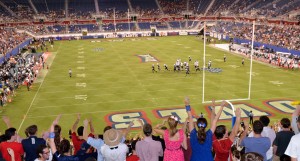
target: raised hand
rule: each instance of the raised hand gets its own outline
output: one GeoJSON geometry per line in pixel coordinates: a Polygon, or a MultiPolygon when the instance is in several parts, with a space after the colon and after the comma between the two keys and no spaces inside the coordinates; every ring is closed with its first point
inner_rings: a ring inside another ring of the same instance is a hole
{"type": "Polygon", "coordinates": [[[54,121],[53,120],[53,125],[57,125],[58,124],[61,117],[61,115],[60,113],[54,121]]]}
{"type": "Polygon", "coordinates": [[[87,127],[89,123],[89,121],[90,120],[86,119],[83,121],[84,127],[87,127]]]}

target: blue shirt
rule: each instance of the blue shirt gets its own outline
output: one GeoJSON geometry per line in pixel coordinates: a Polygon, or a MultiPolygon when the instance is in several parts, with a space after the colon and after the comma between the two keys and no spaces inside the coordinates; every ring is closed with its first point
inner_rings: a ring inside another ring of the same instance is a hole
{"type": "Polygon", "coordinates": [[[271,146],[271,142],[269,138],[267,137],[261,137],[257,138],[253,137],[247,137],[243,139],[240,145],[245,147],[245,153],[250,152],[255,152],[260,154],[264,157],[264,161],[268,161],[267,160],[266,154],[270,147],[271,146]]]}
{"type": "Polygon", "coordinates": [[[58,153],[58,151],[57,151],[53,154],[53,158],[54,158],[58,161],[80,161],[78,157],[76,156],[65,156],[58,153]]]}
{"type": "Polygon", "coordinates": [[[212,150],[212,138],[213,134],[211,130],[209,129],[206,133],[206,138],[204,142],[205,143],[200,144],[197,137],[197,132],[195,128],[191,131],[190,136],[190,141],[192,152],[191,161],[213,161],[212,150]]]}
{"type": "Polygon", "coordinates": [[[97,159],[97,161],[102,161],[104,160],[102,155],[101,152],[101,148],[104,144],[104,141],[101,139],[95,139],[91,137],[88,137],[87,142],[88,144],[92,146],[96,149],[97,149],[98,154],[97,159]]]}
{"type": "Polygon", "coordinates": [[[36,151],[38,146],[41,145],[46,145],[46,141],[42,138],[38,138],[35,136],[31,136],[26,139],[22,140],[22,142],[21,142],[25,153],[26,153],[25,161],[33,161],[37,158],[40,157],[35,153],[37,153],[36,151]]]}

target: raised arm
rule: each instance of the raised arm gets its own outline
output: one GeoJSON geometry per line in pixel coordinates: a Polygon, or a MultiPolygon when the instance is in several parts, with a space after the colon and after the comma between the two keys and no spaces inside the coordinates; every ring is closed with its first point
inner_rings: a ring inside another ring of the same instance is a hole
{"type": "Polygon", "coordinates": [[[229,139],[233,142],[236,135],[237,135],[240,124],[241,116],[241,112],[240,108],[237,108],[235,111],[236,118],[235,123],[232,129],[232,131],[229,137],[229,139]]]}
{"type": "Polygon", "coordinates": [[[126,130],[125,128],[125,131],[123,133],[124,137],[126,138],[131,129],[131,128],[134,124],[133,125],[133,121],[131,121],[128,126],[126,130]]]}
{"type": "Polygon", "coordinates": [[[165,131],[160,128],[165,125],[166,121],[167,120],[163,120],[163,123],[161,124],[157,124],[154,129],[153,128],[154,133],[161,135],[163,135],[165,131]]]}
{"type": "Polygon", "coordinates": [[[195,127],[194,126],[193,117],[191,112],[190,101],[188,97],[186,97],[184,101],[186,110],[188,115],[188,127],[190,133],[195,127]]]}
{"type": "Polygon", "coordinates": [[[216,128],[217,122],[218,121],[220,116],[222,112],[226,102],[223,100],[221,104],[221,107],[218,112],[214,118],[211,123],[211,128],[210,129],[212,132],[213,134],[216,128]]]}
{"type": "Polygon", "coordinates": [[[241,137],[240,138],[240,144],[245,137],[246,137],[249,130],[249,126],[248,122],[244,122],[245,128],[243,132],[241,137]]]}
{"type": "Polygon", "coordinates": [[[50,127],[49,140],[49,145],[51,149],[53,155],[56,151],[57,151],[54,140],[55,136],[54,130],[54,126],[57,125],[61,117],[61,115],[58,115],[57,117],[53,122],[50,127]]]}
{"type": "Polygon", "coordinates": [[[83,139],[87,141],[88,137],[88,129],[87,128],[89,123],[88,119],[85,119],[83,123],[84,125],[83,135],[83,139]]]}
{"type": "Polygon", "coordinates": [[[299,133],[299,130],[297,126],[297,119],[300,113],[300,105],[297,105],[296,109],[295,110],[292,115],[292,119],[291,124],[292,128],[296,135],[297,134],[299,133]]]}
{"type": "Polygon", "coordinates": [[[88,121],[89,121],[90,131],[90,133],[94,134],[95,132],[92,122],[92,121],[91,117],[88,121]]]}
{"type": "Polygon", "coordinates": [[[215,99],[212,100],[212,104],[211,108],[212,106],[211,117],[211,123],[212,123],[216,116],[215,109],[215,99]]]}
{"type": "Polygon", "coordinates": [[[76,120],[73,125],[71,129],[72,134],[74,132],[76,132],[77,127],[81,117],[81,114],[77,114],[77,116],[76,120]]]}

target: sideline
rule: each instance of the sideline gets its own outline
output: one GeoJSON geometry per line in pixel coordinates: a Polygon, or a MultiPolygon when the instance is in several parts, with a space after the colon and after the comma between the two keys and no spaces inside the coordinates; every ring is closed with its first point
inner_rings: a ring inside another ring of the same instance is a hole
{"type": "MultiPolygon", "coordinates": [[[[48,71],[44,74],[46,75],[42,78],[41,83],[32,100],[30,105],[27,110],[27,111],[24,116],[21,123],[20,124],[20,125],[17,131],[19,133],[20,130],[24,122],[27,117],[29,112],[32,107],[35,100],[43,84],[45,78],[48,73],[48,71]]],[[[53,52],[51,53],[54,55],[52,61],[49,62],[49,66],[50,68],[52,64],[54,59],[55,59],[56,55],[57,54],[59,50],[61,46],[61,44],[60,42],[58,49],[57,48],[56,52],[53,52]],[[53,54],[53,53],[57,53],[55,54],[53,54]]]]}

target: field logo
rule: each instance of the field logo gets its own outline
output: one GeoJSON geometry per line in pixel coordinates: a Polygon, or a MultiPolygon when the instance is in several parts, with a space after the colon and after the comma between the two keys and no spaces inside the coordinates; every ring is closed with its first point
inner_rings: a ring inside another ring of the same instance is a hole
{"type": "Polygon", "coordinates": [[[124,129],[128,128],[129,124],[129,123],[133,121],[134,125],[133,124],[132,128],[138,128],[142,127],[142,126],[138,120],[142,120],[143,124],[149,123],[151,124],[150,120],[149,120],[144,112],[138,111],[133,111],[133,112],[115,113],[109,114],[105,116],[106,121],[108,124],[109,125],[113,127],[111,128],[120,129],[124,129]]]}
{"type": "Polygon", "coordinates": [[[146,54],[142,55],[135,55],[140,58],[141,62],[158,62],[158,60],[150,54],[146,54]]]}
{"type": "Polygon", "coordinates": [[[289,114],[294,112],[296,108],[296,105],[292,105],[290,104],[294,101],[292,100],[285,99],[281,99],[279,100],[268,100],[264,102],[265,105],[272,108],[277,110],[283,113],[287,113],[289,114]]]}
{"type": "Polygon", "coordinates": [[[163,109],[153,110],[154,115],[158,118],[160,119],[162,118],[166,118],[172,115],[176,116],[177,118],[178,116],[178,123],[182,124],[183,122],[184,124],[185,120],[188,116],[185,108],[172,108],[170,109],[163,109]]]}
{"type": "MultiPolygon", "coordinates": [[[[212,73],[218,73],[222,72],[222,69],[220,68],[213,68],[207,69],[209,68],[204,68],[204,70],[205,70],[212,73]]],[[[203,70],[203,68],[200,69],[203,70]]]]}
{"type": "MultiPolygon", "coordinates": [[[[256,117],[263,116],[270,116],[271,114],[260,110],[259,108],[254,106],[254,105],[243,103],[236,103],[238,104],[234,104],[235,109],[236,108],[240,108],[241,110],[241,118],[248,118],[249,116],[250,111],[252,111],[254,116],[256,117]]],[[[220,117],[220,120],[231,120],[233,115],[232,116],[233,112],[232,109],[228,107],[224,107],[220,117]]],[[[216,112],[222,107],[220,105],[214,107],[216,112]]],[[[211,111],[212,107],[210,106],[208,106],[209,111],[211,111]]]]}

